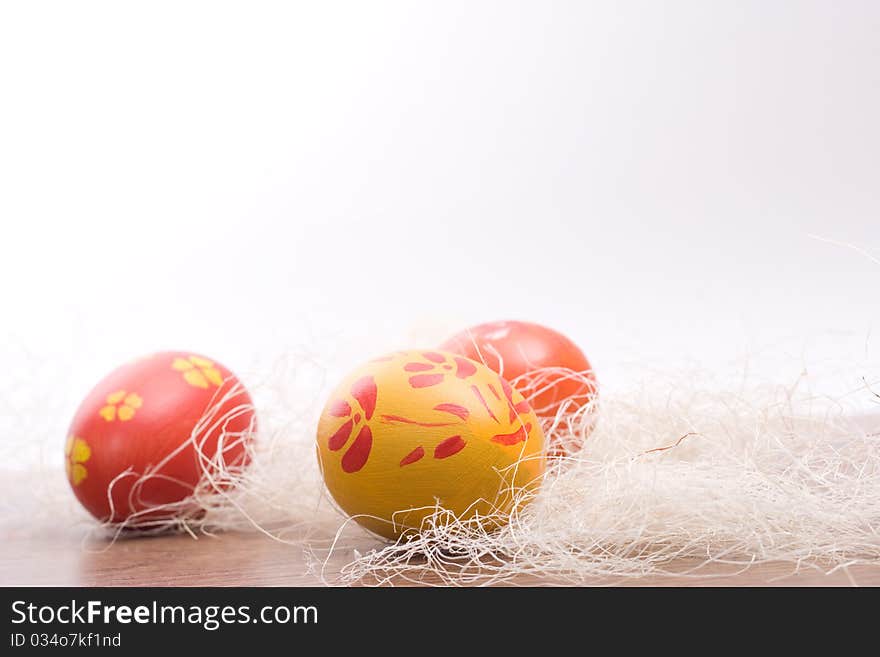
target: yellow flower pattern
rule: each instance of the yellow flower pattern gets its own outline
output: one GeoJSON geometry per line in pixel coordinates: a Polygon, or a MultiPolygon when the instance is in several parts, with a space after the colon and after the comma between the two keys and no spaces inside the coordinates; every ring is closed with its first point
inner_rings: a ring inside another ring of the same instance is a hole
{"type": "Polygon", "coordinates": [[[106,405],[101,408],[99,413],[106,421],[110,422],[115,420],[126,421],[131,420],[134,416],[136,411],[142,406],[143,402],[142,398],[136,393],[129,393],[125,390],[118,390],[106,396],[106,405]]]}
{"type": "Polygon", "coordinates": [[[172,364],[172,369],[183,373],[183,377],[188,384],[198,388],[207,389],[212,384],[219,387],[223,384],[223,378],[220,372],[212,361],[195,355],[191,355],[187,358],[175,358],[172,364]]]}
{"type": "Polygon", "coordinates": [[[91,449],[85,440],[70,435],[65,447],[66,465],[67,478],[77,487],[88,475],[87,469],[83,464],[88,461],[91,456],[91,449]]]}

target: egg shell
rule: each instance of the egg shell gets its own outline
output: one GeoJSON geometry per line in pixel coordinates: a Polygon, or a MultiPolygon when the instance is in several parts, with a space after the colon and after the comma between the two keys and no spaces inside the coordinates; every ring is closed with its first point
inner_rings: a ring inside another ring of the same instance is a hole
{"type": "Polygon", "coordinates": [[[447,352],[423,350],[399,352],[368,362],[347,376],[332,394],[320,418],[317,433],[317,451],[326,486],[341,508],[369,530],[391,539],[420,530],[424,518],[433,514],[438,505],[464,520],[480,515],[489,529],[505,523],[516,501],[528,498],[520,493],[537,487],[545,468],[544,437],[539,421],[522,396],[485,365],[447,352]]]}
{"type": "Polygon", "coordinates": [[[222,448],[222,457],[227,467],[242,467],[248,460],[246,446],[255,427],[252,399],[235,375],[217,361],[189,352],[168,351],[153,354],[122,365],[99,382],[82,402],[69,428],[65,454],[68,480],[77,498],[88,511],[101,521],[138,523],[156,521],[174,512],[159,507],[187,499],[205,472],[215,472],[211,462],[222,448]]]}
{"type": "Polygon", "coordinates": [[[551,328],[533,323],[512,320],[486,323],[474,326],[455,335],[441,345],[442,349],[482,362],[512,383],[528,399],[540,417],[554,417],[563,404],[566,411],[575,411],[596,400],[598,396],[598,383],[590,362],[578,346],[567,337],[551,328]],[[559,368],[556,373],[551,368],[559,368]]]}

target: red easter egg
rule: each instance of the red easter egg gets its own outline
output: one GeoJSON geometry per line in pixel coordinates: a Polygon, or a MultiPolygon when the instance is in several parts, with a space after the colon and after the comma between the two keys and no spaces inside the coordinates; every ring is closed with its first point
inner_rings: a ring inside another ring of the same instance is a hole
{"type": "Polygon", "coordinates": [[[135,526],[158,521],[179,514],[182,508],[169,506],[188,498],[204,474],[217,474],[220,468],[241,468],[248,462],[247,445],[256,426],[251,397],[232,373],[216,361],[188,352],[159,352],[121,366],[98,383],[81,404],[70,426],[65,452],[67,476],[74,493],[86,509],[99,520],[135,526]]]}
{"type": "Polygon", "coordinates": [[[567,412],[576,411],[595,400],[598,394],[598,385],[591,365],[583,353],[570,339],[558,332],[542,325],[518,321],[498,321],[478,325],[460,332],[443,344],[441,348],[484,363],[509,381],[531,404],[537,415],[544,417],[554,417],[561,408],[567,412]]]}

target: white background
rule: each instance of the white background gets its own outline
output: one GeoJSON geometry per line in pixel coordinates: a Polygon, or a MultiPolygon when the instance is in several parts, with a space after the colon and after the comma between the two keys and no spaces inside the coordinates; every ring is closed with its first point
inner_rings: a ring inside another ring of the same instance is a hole
{"type": "Polygon", "coordinates": [[[83,384],[132,355],[164,347],[198,350],[242,369],[305,345],[352,363],[410,340],[433,340],[470,323],[507,317],[536,320],[561,329],[580,343],[606,379],[624,359],[661,356],[705,362],[747,351],[813,348],[857,359],[880,313],[880,264],[853,250],[811,238],[811,233],[879,253],[880,227],[880,3],[869,0],[700,2],[370,2],[254,3],[3,2],[0,9],[0,275],[4,353],[85,363],[74,379],[83,384]]]}

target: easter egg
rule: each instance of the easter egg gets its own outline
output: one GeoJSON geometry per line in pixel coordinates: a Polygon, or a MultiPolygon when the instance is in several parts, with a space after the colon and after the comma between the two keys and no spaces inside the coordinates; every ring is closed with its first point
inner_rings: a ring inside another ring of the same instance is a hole
{"type": "Polygon", "coordinates": [[[579,347],[561,333],[542,325],[519,321],[499,321],[477,325],[458,333],[443,344],[442,349],[482,362],[505,378],[528,399],[540,417],[554,417],[559,411],[574,412],[597,399],[598,385],[591,364],[579,347]]]}
{"type": "Polygon", "coordinates": [[[488,530],[504,524],[513,510],[538,486],[545,467],[543,430],[530,405],[508,383],[483,364],[443,351],[404,351],[370,361],[350,374],[333,392],[320,417],[317,433],[318,456],[326,486],[340,507],[367,529],[390,539],[419,531],[424,518],[433,514],[439,505],[462,521],[477,518],[488,530]]]}
{"type": "Polygon", "coordinates": [[[189,497],[204,475],[218,475],[221,469],[242,468],[248,459],[246,447],[254,429],[255,419],[251,397],[232,373],[214,360],[188,352],[161,352],[133,361],[118,368],[97,384],[80,405],[69,428],[65,452],[67,477],[76,497],[89,512],[101,521],[135,526],[157,522],[191,509],[182,509],[178,503],[189,497]]]}

